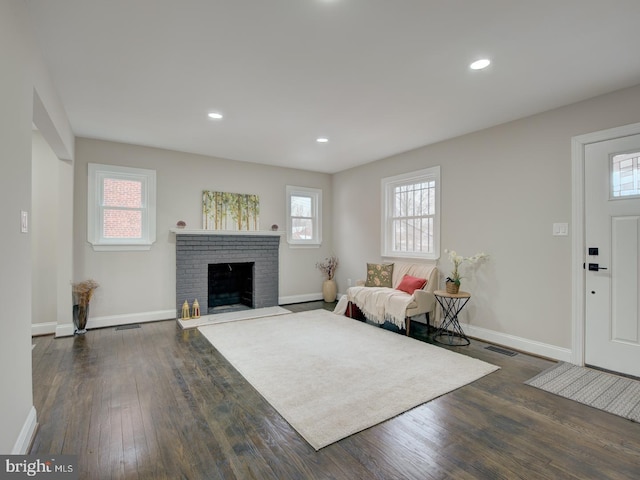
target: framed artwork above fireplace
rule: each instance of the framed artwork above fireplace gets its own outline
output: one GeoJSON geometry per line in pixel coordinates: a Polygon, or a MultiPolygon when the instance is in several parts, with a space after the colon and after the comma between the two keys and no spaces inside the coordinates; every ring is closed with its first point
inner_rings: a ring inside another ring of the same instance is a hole
{"type": "Polygon", "coordinates": [[[204,190],[203,194],[202,209],[204,230],[259,231],[259,196],[250,194],[243,194],[204,190]]]}

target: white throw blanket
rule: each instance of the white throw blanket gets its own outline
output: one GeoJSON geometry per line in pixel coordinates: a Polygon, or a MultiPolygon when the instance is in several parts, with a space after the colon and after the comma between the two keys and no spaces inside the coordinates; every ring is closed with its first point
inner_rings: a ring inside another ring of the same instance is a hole
{"type": "MultiPolygon", "coordinates": [[[[407,307],[414,299],[413,295],[410,295],[405,292],[391,288],[385,287],[350,287],[347,291],[347,300],[355,304],[363,313],[368,320],[374,323],[381,324],[388,321],[396,325],[400,328],[404,328],[407,307]]],[[[343,314],[346,309],[346,303],[341,300],[333,313],[343,314]]]]}

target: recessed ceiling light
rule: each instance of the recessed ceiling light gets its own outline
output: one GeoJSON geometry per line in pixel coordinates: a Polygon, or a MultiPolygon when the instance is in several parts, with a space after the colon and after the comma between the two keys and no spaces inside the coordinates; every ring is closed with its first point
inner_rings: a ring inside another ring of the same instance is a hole
{"type": "Polygon", "coordinates": [[[223,115],[219,113],[215,112],[212,112],[208,114],[208,117],[212,119],[222,119],[223,117],[223,115]]]}
{"type": "Polygon", "coordinates": [[[470,64],[470,68],[474,70],[478,70],[483,69],[487,67],[492,63],[489,59],[480,59],[470,64]]]}
{"type": "Polygon", "coordinates": [[[324,137],[320,137],[315,140],[319,143],[326,143],[330,140],[328,138],[324,137]]]}

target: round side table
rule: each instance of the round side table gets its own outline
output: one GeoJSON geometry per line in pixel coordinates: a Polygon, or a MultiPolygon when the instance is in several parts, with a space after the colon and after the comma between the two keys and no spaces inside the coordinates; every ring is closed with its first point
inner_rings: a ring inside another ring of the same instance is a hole
{"type": "Polygon", "coordinates": [[[458,320],[458,315],[471,298],[470,293],[460,291],[456,294],[449,293],[444,290],[436,290],[434,294],[437,301],[442,308],[443,318],[432,339],[438,343],[456,346],[467,346],[471,342],[462,329],[458,320]]]}

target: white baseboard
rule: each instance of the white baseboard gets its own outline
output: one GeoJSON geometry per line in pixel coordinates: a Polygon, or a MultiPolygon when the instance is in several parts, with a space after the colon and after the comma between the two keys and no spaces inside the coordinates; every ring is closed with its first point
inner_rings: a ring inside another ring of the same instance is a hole
{"type": "Polygon", "coordinates": [[[63,324],[57,324],[56,327],[55,332],[55,336],[56,338],[61,337],[73,336],[75,328],[72,322],[71,323],[63,324]]]}
{"type": "MultiPolygon", "coordinates": [[[[103,328],[107,327],[164,320],[177,318],[175,310],[163,310],[161,311],[144,312],[138,313],[96,317],[90,317],[87,322],[87,329],[103,328]]],[[[55,337],[74,336],[75,327],[72,322],[71,324],[57,325],[55,332],[55,337]]]]}
{"type": "Polygon", "coordinates": [[[11,452],[12,455],[24,455],[28,453],[31,443],[37,428],[37,415],[35,407],[33,405],[29,411],[29,412],[18,437],[11,452]]]}
{"type": "Polygon", "coordinates": [[[291,296],[279,297],[278,302],[279,300],[279,305],[283,305],[315,301],[323,300],[323,293],[313,293],[311,294],[295,295],[291,296]]]}
{"type": "Polygon", "coordinates": [[[527,339],[467,324],[462,324],[463,331],[471,337],[500,345],[524,352],[553,359],[560,361],[571,362],[571,349],[564,348],[527,339]]]}
{"type": "Polygon", "coordinates": [[[46,322],[44,323],[32,324],[32,336],[48,335],[56,332],[57,322],[46,322]]]}
{"type": "Polygon", "coordinates": [[[157,321],[171,319],[176,319],[176,310],[163,310],[161,311],[144,312],[138,313],[107,316],[89,318],[87,322],[87,329],[101,328],[114,326],[157,321]]]}

